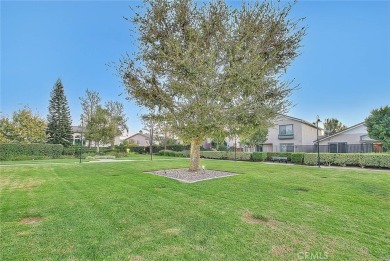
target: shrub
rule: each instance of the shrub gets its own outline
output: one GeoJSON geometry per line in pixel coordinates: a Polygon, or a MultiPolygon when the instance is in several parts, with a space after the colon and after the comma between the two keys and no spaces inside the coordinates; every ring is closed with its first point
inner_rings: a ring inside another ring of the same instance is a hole
{"type": "MultiPolygon", "coordinates": [[[[334,164],[335,159],[336,155],[335,153],[320,153],[320,164],[323,165],[330,165],[334,164]]],[[[316,153],[306,153],[304,156],[304,164],[309,165],[317,165],[318,160],[317,156],[319,155],[316,153]]]]}
{"type": "Polygon", "coordinates": [[[253,152],[251,156],[251,160],[254,161],[265,161],[267,158],[267,153],[265,152],[253,152]]]}
{"type": "Polygon", "coordinates": [[[72,156],[76,155],[76,149],[73,147],[67,147],[69,148],[64,148],[63,153],[61,154],[65,155],[72,156]]]}
{"type": "Polygon", "coordinates": [[[142,154],[146,153],[145,147],[137,146],[131,146],[133,147],[129,147],[131,152],[136,152],[140,154],[142,154]]]}
{"type": "Polygon", "coordinates": [[[247,161],[251,160],[251,154],[253,153],[240,152],[236,152],[236,155],[234,152],[218,151],[201,151],[201,157],[211,159],[222,159],[235,160],[235,158],[238,160],[243,161],[247,161]]]}
{"type": "Polygon", "coordinates": [[[305,153],[291,153],[291,162],[297,164],[303,164],[304,160],[304,157],[305,153]]]}
{"type": "MultiPolygon", "coordinates": [[[[328,165],[349,166],[373,167],[390,168],[390,155],[382,153],[375,154],[355,153],[344,153],[340,154],[332,153],[320,153],[320,163],[328,165]]],[[[309,165],[317,165],[317,153],[306,153],[304,156],[304,164],[309,165]]]]}
{"type": "Polygon", "coordinates": [[[158,155],[165,156],[170,156],[175,157],[176,155],[175,156],[175,151],[169,150],[160,150],[158,153],[158,155]]]}
{"type": "Polygon", "coordinates": [[[371,154],[361,154],[360,163],[362,167],[366,167],[364,166],[371,167],[375,167],[390,168],[390,154],[373,154],[369,153],[371,154]]]}
{"type": "Polygon", "coordinates": [[[63,146],[59,144],[31,144],[11,143],[7,144],[3,143],[0,146],[0,160],[23,160],[31,159],[54,158],[59,158],[63,151],[63,146]]]}
{"type": "Polygon", "coordinates": [[[228,159],[228,152],[224,151],[201,151],[200,154],[202,158],[213,159],[228,159]]]}

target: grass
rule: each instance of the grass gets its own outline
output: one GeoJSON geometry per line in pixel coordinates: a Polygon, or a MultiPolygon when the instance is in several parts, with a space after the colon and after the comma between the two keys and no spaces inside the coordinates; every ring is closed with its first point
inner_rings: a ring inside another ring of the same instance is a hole
{"type": "Polygon", "coordinates": [[[79,260],[92,259],[121,260],[286,260],[297,260],[309,253],[311,257],[326,257],[332,260],[390,260],[390,172],[376,172],[364,170],[336,169],[320,169],[313,167],[242,162],[204,160],[202,164],[207,168],[236,172],[241,175],[189,184],[182,183],[162,177],[142,173],[153,170],[187,167],[189,160],[175,159],[174,160],[146,162],[142,161],[93,164],[76,164],[13,166],[1,167],[0,182],[0,211],[1,227],[0,260],[43,259],[47,260],[58,259],[79,260]]]}

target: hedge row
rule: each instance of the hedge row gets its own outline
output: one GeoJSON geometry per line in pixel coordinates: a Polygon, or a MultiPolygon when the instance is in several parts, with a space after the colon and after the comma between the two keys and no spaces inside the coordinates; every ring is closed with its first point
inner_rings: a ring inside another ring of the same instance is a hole
{"type": "Polygon", "coordinates": [[[26,160],[30,159],[53,158],[58,158],[62,155],[64,148],[62,145],[56,144],[32,144],[10,143],[0,143],[0,160],[26,160]]]}
{"type": "Polygon", "coordinates": [[[158,155],[163,156],[181,157],[188,157],[188,153],[185,151],[177,152],[179,151],[165,150],[160,150],[158,153],[158,155]]]}
{"type": "Polygon", "coordinates": [[[238,160],[248,161],[252,159],[251,158],[252,153],[240,152],[236,152],[236,153],[228,151],[201,151],[200,154],[202,158],[214,159],[233,160],[237,159],[238,160]]]}
{"type": "MultiPolygon", "coordinates": [[[[131,152],[135,152],[141,154],[148,154],[150,150],[150,148],[149,146],[143,147],[145,146],[123,146],[119,145],[121,146],[116,146],[115,149],[116,150],[123,152],[126,152],[128,148],[131,152]]],[[[182,145],[179,144],[175,145],[168,145],[166,146],[167,150],[179,152],[190,149],[190,145],[182,145]]],[[[163,146],[158,146],[154,145],[153,148],[153,153],[160,153],[158,152],[165,149],[165,147],[163,146]]]]}
{"type": "MultiPolygon", "coordinates": [[[[378,154],[364,153],[344,153],[340,154],[332,153],[320,153],[320,164],[323,165],[352,166],[371,167],[375,167],[390,168],[390,154],[382,154],[376,153],[378,154]]],[[[309,165],[317,165],[318,158],[318,154],[314,153],[304,153],[304,164],[309,165]]]]}

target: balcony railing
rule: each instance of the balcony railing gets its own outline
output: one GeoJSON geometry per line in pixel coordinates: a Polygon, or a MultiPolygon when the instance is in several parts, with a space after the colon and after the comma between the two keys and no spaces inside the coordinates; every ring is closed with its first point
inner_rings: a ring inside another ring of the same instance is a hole
{"type": "Polygon", "coordinates": [[[279,134],[278,136],[279,140],[294,139],[294,134],[279,134]]]}

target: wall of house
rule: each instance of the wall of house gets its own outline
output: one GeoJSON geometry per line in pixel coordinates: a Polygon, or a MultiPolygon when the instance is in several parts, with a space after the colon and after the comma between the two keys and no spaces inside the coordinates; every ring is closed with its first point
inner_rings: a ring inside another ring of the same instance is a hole
{"type": "Polygon", "coordinates": [[[135,144],[137,144],[139,146],[149,146],[150,144],[149,145],[149,140],[147,140],[145,136],[138,134],[135,135],[128,139],[131,140],[133,140],[135,144]]]}
{"type": "Polygon", "coordinates": [[[360,144],[361,142],[361,136],[369,134],[368,133],[366,127],[362,125],[352,129],[340,134],[333,137],[328,137],[330,138],[321,141],[319,145],[328,145],[328,143],[339,142],[346,142],[349,144],[360,144]]]}
{"type": "MultiPolygon", "coordinates": [[[[302,133],[301,135],[302,139],[302,143],[296,145],[313,145],[315,140],[317,140],[317,129],[309,126],[305,124],[301,124],[302,128],[302,133]]],[[[319,137],[323,135],[323,130],[319,130],[318,133],[319,137]]]]}

